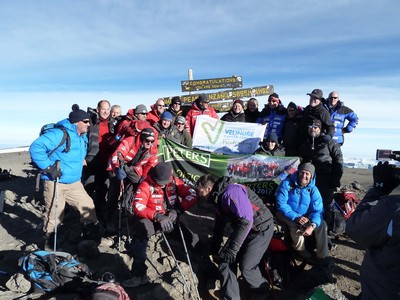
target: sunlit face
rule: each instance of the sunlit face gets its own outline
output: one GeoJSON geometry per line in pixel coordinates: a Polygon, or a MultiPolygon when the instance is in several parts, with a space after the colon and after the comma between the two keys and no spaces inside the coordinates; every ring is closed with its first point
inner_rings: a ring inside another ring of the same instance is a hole
{"type": "Polygon", "coordinates": [[[122,114],[121,112],[121,108],[119,107],[114,107],[111,111],[111,116],[114,118],[121,115],[122,114]]]}
{"type": "Polygon", "coordinates": [[[298,174],[298,184],[303,187],[308,185],[310,182],[312,178],[311,177],[311,173],[308,171],[304,170],[300,170],[298,174]]]}
{"type": "Polygon", "coordinates": [[[156,140],[152,137],[148,137],[148,138],[142,140],[142,146],[144,146],[144,148],[148,149],[152,146],[155,141],[156,140]]]}
{"type": "Polygon", "coordinates": [[[309,105],[312,107],[314,107],[320,104],[321,102],[321,100],[320,99],[313,96],[310,96],[309,105]]]}
{"type": "Polygon", "coordinates": [[[279,98],[275,97],[271,97],[268,101],[268,104],[271,109],[276,109],[279,105],[279,98]]]}
{"type": "Polygon", "coordinates": [[[100,104],[99,108],[98,106],[98,112],[101,118],[103,119],[107,119],[110,115],[110,105],[107,101],[102,101],[100,104]]]}
{"type": "Polygon", "coordinates": [[[156,107],[156,109],[160,115],[165,111],[165,104],[163,100],[158,100],[155,105],[156,107]]]}
{"type": "Polygon", "coordinates": [[[267,141],[265,142],[266,144],[267,149],[271,151],[272,150],[274,150],[277,144],[275,141],[267,141]]]}
{"type": "Polygon", "coordinates": [[[334,92],[333,92],[329,94],[329,98],[328,96],[330,106],[335,106],[339,100],[339,96],[338,93],[334,92]]]}
{"type": "Polygon", "coordinates": [[[242,112],[243,110],[243,108],[241,104],[237,103],[235,103],[232,108],[233,112],[236,114],[238,114],[242,112]]]}
{"type": "Polygon", "coordinates": [[[179,123],[181,122],[177,123],[176,124],[177,129],[180,133],[181,132],[185,129],[185,123],[179,123]]]}
{"type": "Polygon", "coordinates": [[[147,116],[147,113],[137,113],[139,114],[135,114],[139,121],[140,120],[144,120],[142,121],[146,120],[147,116]]]}
{"type": "Polygon", "coordinates": [[[205,110],[206,109],[209,107],[209,102],[207,102],[201,101],[201,104],[205,110]]]}
{"type": "Polygon", "coordinates": [[[253,112],[257,110],[258,106],[256,102],[253,100],[249,100],[247,104],[247,106],[249,110],[249,111],[253,112]]]}
{"type": "Polygon", "coordinates": [[[166,119],[162,119],[161,122],[161,126],[166,129],[167,128],[169,128],[171,124],[171,120],[166,119]]]}
{"type": "Polygon", "coordinates": [[[85,120],[80,121],[76,123],[77,127],[78,134],[81,135],[88,132],[88,130],[90,126],[90,121],[89,119],[85,119],[85,120]]]}
{"type": "Polygon", "coordinates": [[[181,103],[176,103],[172,104],[172,106],[173,110],[177,112],[180,111],[181,105],[181,103]]]}
{"type": "Polygon", "coordinates": [[[315,138],[319,136],[321,132],[321,130],[318,126],[312,125],[311,124],[308,128],[308,132],[311,137],[315,138]]]}

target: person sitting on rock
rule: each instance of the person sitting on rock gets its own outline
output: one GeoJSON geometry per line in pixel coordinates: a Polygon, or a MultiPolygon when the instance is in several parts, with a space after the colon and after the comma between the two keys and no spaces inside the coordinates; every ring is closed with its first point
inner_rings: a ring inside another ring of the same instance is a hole
{"type": "Polygon", "coordinates": [[[316,241],[316,253],[318,261],[322,263],[329,261],[329,251],[328,246],[327,223],[322,219],[323,209],[323,202],[319,191],[315,184],[315,167],[310,163],[303,163],[295,173],[285,179],[278,187],[276,192],[277,218],[288,226],[292,242],[292,246],[302,257],[307,259],[311,258],[311,254],[306,249],[305,242],[305,238],[314,234],[316,241]]]}

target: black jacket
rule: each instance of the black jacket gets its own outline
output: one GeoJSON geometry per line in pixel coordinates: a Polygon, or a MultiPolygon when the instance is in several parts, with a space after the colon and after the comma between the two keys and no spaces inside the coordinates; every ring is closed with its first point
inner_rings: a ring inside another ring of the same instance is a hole
{"type": "Polygon", "coordinates": [[[246,117],[244,113],[245,112],[238,113],[240,114],[235,114],[231,111],[229,111],[229,112],[222,116],[221,119],[222,121],[231,122],[246,122],[246,117]]]}

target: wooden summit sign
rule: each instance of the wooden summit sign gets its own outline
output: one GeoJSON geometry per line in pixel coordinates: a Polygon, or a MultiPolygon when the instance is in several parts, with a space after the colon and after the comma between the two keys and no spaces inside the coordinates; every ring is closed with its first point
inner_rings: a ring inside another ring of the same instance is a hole
{"type": "MultiPolygon", "coordinates": [[[[246,98],[262,96],[272,94],[274,91],[273,85],[268,85],[264,86],[254,87],[241,89],[222,91],[214,93],[205,93],[210,101],[210,102],[233,99],[242,98],[246,98]]],[[[199,94],[192,94],[190,95],[182,95],[181,98],[182,103],[192,103],[198,98],[199,94]]],[[[164,97],[163,99],[166,105],[169,105],[171,102],[171,97],[164,97]]]]}
{"type": "Polygon", "coordinates": [[[193,80],[189,80],[181,81],[182,92],[188,92],[202,90],[218,89],[229,88],[235,88],[242,87],[242,76],[231,76],[233,77],[217,78],[209,79],[193,80]]]}

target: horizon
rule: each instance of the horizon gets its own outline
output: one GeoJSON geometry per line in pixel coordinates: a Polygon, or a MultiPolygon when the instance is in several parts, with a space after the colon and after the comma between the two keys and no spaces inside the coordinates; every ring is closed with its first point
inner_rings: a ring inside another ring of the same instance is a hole
{"type": "MultiPolygon", "coordinates": [[[[242,75],[244,88],[272,85],[286,106],[291,100],[302,107],[308,104],[308,93],[317,88],[322,89],[326,98],[330,91],[338,91],[342,101],[359,115],[359,123],[355,131],[347,136],[342,152],[361,157],[366,152],[370,158],[378,148],[399,149],[400,145],[392,143],[398,136],[398,100],[400,96],[400,21],[397,15],[400,7],[400,2],[393,0],[383,0],[377,6],[375,1],[341,0],[330,3],[307,0],[301,2],[252,0],[248,1],[205,1],[198,3],[174,0],[166,2],[158,0],[145,4],[138,1],[112,0],[76,2],[43,0],[39,2],[27,2],[13,1],[3,3],[0,15],[2,19],[1,52],[0,96],[4,112],[0,122],[0,143],[14,146],[29,145],[37,136],[42,125],[58,121],[67,117],[74,102],[84,109],[95,106],[100,99],[107,99],[113,104],[120,104],[124,113],[138,104],[144,104],[149,108],[158,98],[188,94],[181,91],[181,81],[188,79],[188,70],[193,69],[193,80],[242,75]],[[363,131],[376,129],[393,131],[396,136],[383,140],[379,135],[372,138],[363,131]]],[[[261,108],[267,102],[264,96],[259,98],[261,108]]]]}

